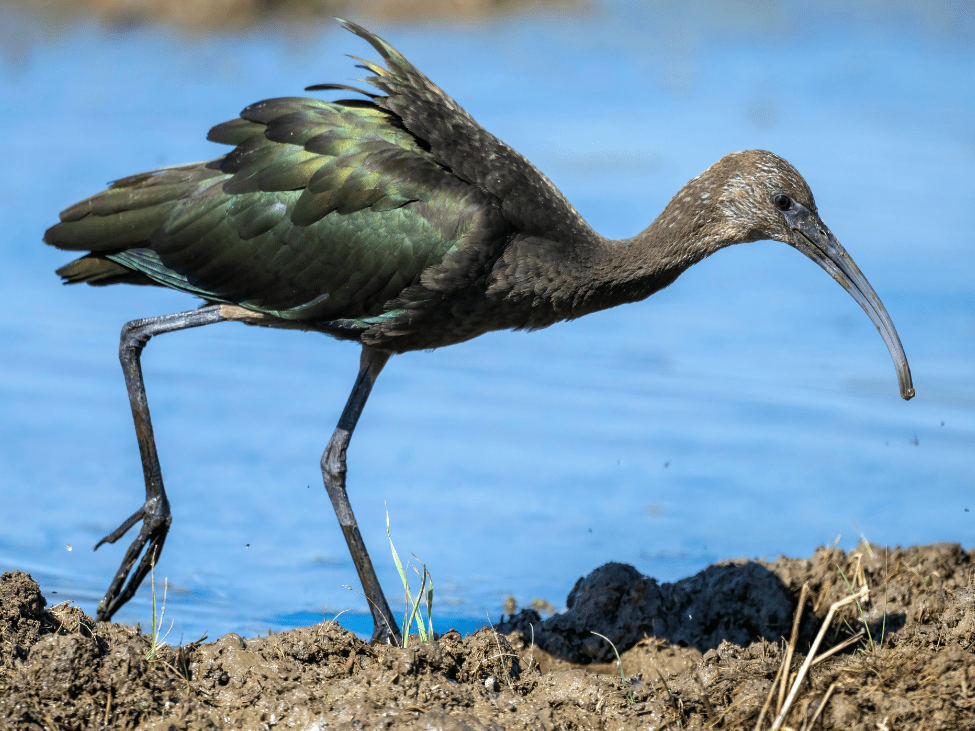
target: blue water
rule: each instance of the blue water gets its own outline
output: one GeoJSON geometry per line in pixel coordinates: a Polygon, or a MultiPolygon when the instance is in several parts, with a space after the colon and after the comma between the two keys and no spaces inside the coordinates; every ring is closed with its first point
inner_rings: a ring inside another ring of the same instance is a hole
{"type": "MultiPolygon", "coordinates": [[[[855,302],[813,263],[785,245],[763,241],[722,251],[649,300],[534,333],[496,333],[440,351],[395,357],[379,379],[349,452],[349,490],[361,529],[394,606],[400,593],[384,530],[387,509],[400,555],[417,554],[434,575],[437,628],[496,620],[509,593],[523,605],[540,596],[560,607],[576,579],[608,560],[625,561],[662,580],[676,580],[722,558],[809,554],[823,542],[852,547],[860,536],[888,545],[950,541],[975,546],[975,238],[971,221],[975,153],[975,22],[968,3],[912,6],[817,4],[609,2],[572,14],[519,15],[482,22],[388,24],[364,19],[495,133],[539,165],[604,236],[631,236],[648,224],[683,183],[731,150],[765,147],[789,159],[809,180],[824,218],[883,297],[912,365],[918,396],[904,403],[883,341],[855,302]]],[[[117,354],[118,333],[125,320],[193,308],[197,301],[173,292],[135,287],[61,287],[52,271],[70,258],[40,243],[59,210],[129,173],[219,155],[204,133],[251,102],[361,75],[343,53],[376,57],[367,45],[332,24],[191,37],[156,28],[116,30],[89,23],[62,24],[4,10],[0,16],[0,150],[2,154],[0,281],[8,312],[0,323],[0,569],[25,569],[40,580],[50,602],[72,599],[91,614],[120,561],[124,546],[90,547],[138,507],[145,490],[117,354]]],[[[327,337],[226,324],[162,337],[149,345],[143,363],[174,521],[156,577],[169,582],[166,616],[175,621],[171,642],[232,631],[246,635],[318,621],[325,612],[361,632],[370,629],[355,573],[322,485],[318,462],[358,369],[358,349],[327,337]]],[[[149,625],[151,599],[144,589],[116,618],[149,625]]]]}

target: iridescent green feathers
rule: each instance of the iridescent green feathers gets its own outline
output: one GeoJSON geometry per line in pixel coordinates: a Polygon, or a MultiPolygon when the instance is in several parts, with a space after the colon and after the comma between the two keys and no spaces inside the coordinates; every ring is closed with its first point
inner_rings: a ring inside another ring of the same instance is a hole
{"type": "Polygon", "coordinates": [[[233,194],[302,190],[290,217],[297,226],[308,226],[334,211],[345,215],[368,207],[377,212],[400,207],[411,201],[428,200],[445,173],[420,148],[412,135],[392,124],[390,115],[370,104],[316,102],[310,99],[292,98],[261,102],[244,109],[240,118],[213,128],[207,138],[214,141],[238,146],[220,162],[220,170],[234,176],[223,185],[224,193],[233,194]]]}
{"type": "Polygon", "coordinates": [[[367,40],[382,55],[387,67],[358,59],[373,76],[365,80],[386,96],[339,84],[326,84],[308,89],[353,90],[366,98],[331,102],[305,98],[275,98],[246,107],[238,118],[212,128],[208,139],[235,147],[218,160],[163,169],[118,180],[109,189],[63,211],[60,223],[47,231],[44,241],[62,249],[92,252],[58,270],[66,282],[158,284],[330,331],[336,329],[376,345],[398,336],[397,350],[433,346],[471,337],[493,327],[474,313],[487,290],[491,271],[510,242],[543,235],[552,243],[570,245],[590,239],[593,233],[556,188],[526,160],[480,127],[467,113],[385,42],[355,24],[342,21],[346,28],[367,40]]]}

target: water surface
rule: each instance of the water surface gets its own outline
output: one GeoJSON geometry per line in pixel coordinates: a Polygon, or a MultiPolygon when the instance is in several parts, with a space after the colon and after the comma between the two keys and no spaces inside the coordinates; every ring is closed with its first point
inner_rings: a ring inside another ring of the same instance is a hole
{"type": "MultiPolygon", "coordinates": [[[[395,357],[379,379],[349,452],[349,490],[362,532],[394,605],[398,584],[384,534],[387,509],[400,555],[417,554],[433,571],[440,628],[497,618],[509,593],[523,605],[540,596],[560,606],[577,578],[608,560],[625,561],[662,580],[680,579],[719,559],[809,554],[822,543],[856,544],[858,529],[879,545],[955,541],[972,547],[975,476],[975,236],[969,223],[975,164],[975,29],[966,3],[901,8],[873,2],[849,11],[839,4],[670,4],[610,2],[585,13],[514,16],[481,23],[391,25],[366,21],[495,133],[541,167],[602,235],[629,237],[647,225],[682,184],[729,151],[765,147],[789,159],[809,180],[824,218],[882,296],[910,357],[918,396],[904,403],[883,341],[855,302],[823,272],[790,247],[766,241],[721,251],[648,300],[533,333],[495,333],[445,350],[395,357]]],[[[71,598],[92,614],[125,547],[90,548],[138,507],[145,490],[117,353],[118,329],[129,319],[189,309],[198,303],[187,295],[145,288],[62,288],[52,271],[70,258],[40,243],[58,211],[124,174],[219,155],[204,133],[251,102],[362,75],[342,53],[376,57],[366,44],[330,23],[300,29],[274,28],[233,36],[187,37],[161,29],[112,30],[94,24],[52,25],[4,9],[1,141],[4,162],[0,282],[9,306],[0,326],[0,490],[0,569],[25,569],[41,581],[50,602],[71,598]]],[[[369,626],[354,570],[322,485],[317,463],[351,387],[359,358],[356,347],[318,335],[269,331],[228,323],[152,341],[142,362],[174,519],[157,579],[168,578],[172,639],[279,629],[347,610],[340,621],[363,631],[369,626]]],[[[151,600],[144,589],[116,618],[148,625],[151,600]]]]}

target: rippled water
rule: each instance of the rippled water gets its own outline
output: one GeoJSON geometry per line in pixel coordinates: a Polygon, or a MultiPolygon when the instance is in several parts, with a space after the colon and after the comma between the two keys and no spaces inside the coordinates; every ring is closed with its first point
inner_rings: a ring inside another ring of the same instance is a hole
{"type": "MultiPolygon", "coordinates": [[[[398,584],[384,532],[387,508],[400,555],[417,554],[433,571],[440,628],[498,618],[505,595],[561,603],[577,578],[608,560],[624,561],[665,581],[691,574],[712,561],[742,556],[808,555],[821,543],[855,544],[858,530],[880,545],[954,540],[973,546],[975,506],[975,239],[970,222],[975,156],[975,26],[967,4],[932,4],[928,10],[884,4],[696,4],[607,3],[587,13],[514,16],[478,24],[366,24],[383,35],[490,129],[545,171],[601,234],[628,237],[647,225],[682,184],[730,150],[765,147],[789,159],[810,181],[822,214],[884,299],[911,360],[918,396],[903,403],[883,341],[854,301],[816,266],[787,246],[766,241],[722,251],[649,300],[534,333],[496,333],[442,351],[395,357],[380,378],[349,451],[349,490],[363,534],[394,605],[398,584]]],[[[41,580],[50,602],[72,598],[91,614],[121,558],[123,546],[90,547],[140,505],[144,489],[117,353],[118,329],[129,319],[192,308],[192,297],[144,288],[62,288],[52,271],[70,258],[39,240],[59,210],[127,173],[219,155],[205,131],[261,98],[300,94],[304,85],[359,76],[343,52],[375,58],[370,47],[334,25],[190,38],[157,29],[107,30],[93,24],[53,25],[3,9],[0,138],[4,160],[0,281],[8,306],[0,327],[0,569],[25,569],[41,580]]],[[[358,368],[357,348],[322,336],[259,330],[228,324],[162,337],[147,348],[143,366],[175,521],[157,574],[171,583],[166,614],[177,622],[170,639],[278,629],[350,609],[340,620],[363,632],[370,627],[353,568],[322,485],[318,462],[358,368]]],[[[116,618],[148,625],[151,601],[144,590],[116,618]]]]}

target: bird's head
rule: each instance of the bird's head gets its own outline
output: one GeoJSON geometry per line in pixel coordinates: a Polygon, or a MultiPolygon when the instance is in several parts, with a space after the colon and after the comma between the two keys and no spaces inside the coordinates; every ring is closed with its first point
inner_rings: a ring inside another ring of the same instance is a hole
{"type": "Polygon", "coordinates": [[[914,394],[909,365],[894,326],[882,302],[853,260],[819,216],[812,192],[804,179],[792,165],[782,158],[767,151],[751,150],[728,154],[684,187],[665,212],[693,222],[694,232],[684,231],[685,236],[706,248],[705,255],[729,245],[769,239],[783,242],[799,250],[830,274],[861,306],[880,332],[889,350],[897,371],[901,397],[909,400],[914,394]],[[696,207],[695,215],[686,216],[687,207],[696,207]]]}
{"type": "Polygon", "coordinates": [[[790,223],[783,214],[789,210],[800,207],[816,216],[817,209],[813,195],[807,183],[797,170],[783,158],[763,150],[750,150],[728,154],[699,176],[711,190],[714,199],[711,203],[716,229],[714,233],[720,237],[725,245],[770,239],[793,245],[794,238],[790,223]]]}

